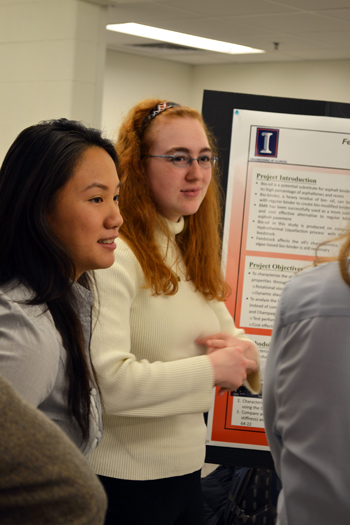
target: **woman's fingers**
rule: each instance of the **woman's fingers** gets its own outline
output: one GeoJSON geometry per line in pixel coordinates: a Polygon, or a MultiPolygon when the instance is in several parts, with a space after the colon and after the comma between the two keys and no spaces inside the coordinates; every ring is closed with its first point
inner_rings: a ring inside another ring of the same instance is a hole
{"type": "Polygon", "coordinates": [[[226,347],[221,349],[210,349],[207,354],[210,360],[214,370],[214,384],[228,390],[234,390],[242,385],[250,371],[256,370],[257,366],[256,361],[246,358],[241,348],[233,347],[226,347]]]}

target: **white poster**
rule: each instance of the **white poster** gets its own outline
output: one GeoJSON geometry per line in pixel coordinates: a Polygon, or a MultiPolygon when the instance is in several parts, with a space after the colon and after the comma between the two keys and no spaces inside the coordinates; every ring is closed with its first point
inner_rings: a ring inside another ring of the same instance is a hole
{"type": "MultiPolygon", "coordinates": [[[[227,281],[233,290],[227,305],[238,327],[244,328],[260,349],[263,372],[279,298],[285,284],[297,272],[313,263],[317,246],[319,256],[330,257],[336,253],[338,247],[336,242],[319,245],[337,237],[349,227],[350,219],[350,121],[345,119],[259,112],[235,109],[233,120],[224,234],[223,261],[227,281]]],[[[209,414],[207,444],[268,450],[263,421],[261,396],[251,397],[244,388],[221,396],[214,395],[213,406],[209,414]]]]}

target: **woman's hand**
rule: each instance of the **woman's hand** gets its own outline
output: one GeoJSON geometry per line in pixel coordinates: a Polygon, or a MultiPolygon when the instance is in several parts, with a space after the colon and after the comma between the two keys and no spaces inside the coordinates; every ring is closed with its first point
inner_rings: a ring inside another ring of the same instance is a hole
{"type": "Polygon", "coordinates": [[[197,344],[205,345],[208,349],[207,355],[211,361],[214,371],[214,378],[215,386],[220,386],[219,396],[228,391],[234,390],[241,386],[246,379],[248,375],[257,370],[258,356],[257,348],[253,342],[238,338],[226,333],[221,332],[213,335],[195,340],[197,344]]]}
{"type": "Polygon", "coordinates": [[[257,369],[257,365],[255,361],[246,358],[242,349],[237,347],[226,347],[219,349],[213,349],[209,350],[207,355],[210,360],[214,370],[214,385],[220,387],[219,395],[221,395],[228,391],[235,390],[241,386],[246,379],[248,374],[257,369]]]}
{"type": "MultiPolygon", "coordinates": [[[[224,332],[220,332],[206,337],[197,339],[195,343],[206,346],[209,350],[213,351],[217,349],[228,347],[233,347],[242,349],[244,356],[248,359],[255,361],[256,365],[258,362],[258,351],[256,345],[251,341],[238,338],[224,332]]],[[[251,371],[251,372],[255,371],[256,367],[251,371]]],[[[250,373],[248,370],[248,374],[250,373]]]]}

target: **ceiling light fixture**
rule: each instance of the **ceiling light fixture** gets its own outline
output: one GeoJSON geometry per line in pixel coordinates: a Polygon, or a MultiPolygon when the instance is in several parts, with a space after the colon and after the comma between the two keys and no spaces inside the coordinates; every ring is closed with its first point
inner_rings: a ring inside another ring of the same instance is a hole
{"type": "Polygon", "coordinates": [[[182,33],[134,23],[125,23],[123,24],[110,24],[106,26],[108,30],[141,37],[161,41],[202,49],[229,54],[265,53],[265,50],[255,49],[250,47],[199,37],[182,33]]]}

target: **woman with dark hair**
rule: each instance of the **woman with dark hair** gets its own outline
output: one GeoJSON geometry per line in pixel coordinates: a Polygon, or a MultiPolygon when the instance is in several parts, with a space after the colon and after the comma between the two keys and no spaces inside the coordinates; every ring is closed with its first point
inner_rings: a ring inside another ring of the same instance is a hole
{"type": "Polygon", "coordinates": [[[119,181],[116,169],[117,157],[112,144],[101,136],[100,131],[86,127],[77,122],[62,119],[39,123],[22,131],[9,149],[0,170],[0,222],[2,232],[0,238],[0,372],[27,401],[55,421],[85,454],[89,453],[101,439],[101,406],[98,387],[90,361],[91,313],[92,302],[90,270],[109,267],[114,261],[115,239],[122,221],[118,206],[119,181]]]}
{"type": "Polygon", "coordinates": [[[200,471],[204,461],[206,429],[203,414],[210,408],[213,386],[231,390],[240,386],[248,376],[247,386],[256,393],[260,389],[256,347],[235,325],[224,304],[228,289],[221,272],[220,255],[220,216],[216,153],[212,139],[199,113],[195,110],[159,100],[145,100],[133,108],[121,127],[117,144],[120,174],[124,195],[120,210],[126,217],[113,268],[96,274],[101,296],[101,309],[92,346],[92,356],[104,401],[104,440],[88,459],[102,481],[110,499],[106,524],[178,525],[203,523],[200,471]]]}

